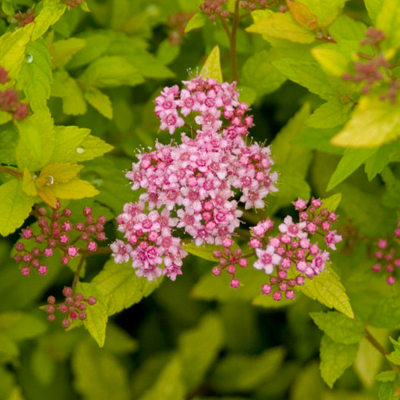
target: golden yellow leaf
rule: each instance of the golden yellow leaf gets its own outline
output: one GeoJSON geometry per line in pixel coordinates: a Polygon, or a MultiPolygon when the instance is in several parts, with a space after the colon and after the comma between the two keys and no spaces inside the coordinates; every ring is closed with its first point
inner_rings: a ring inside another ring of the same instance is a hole
{"type": "Polygon", "coordinates": [[[56,208],[57,199],[56,196],[51,188],[46,186],[44,186],[38,189],[38,196],[48,205],[53,208],[56,208]]]}
{"type": "Polygon", "coordinates": [[[72,163],[54,163],[47,165],[42,169],[38,180],[38,184],[42,185],[46,184],[55,185],[68,182],[77,176],[79,172],[84,166],[72,163]]]}
{"type": "Polygon", "coordinates": [[[219,82],[222,82],[223,80],[220,62],[220,50],[217,44],[210,53],[201,71],[200,76],[205,79],[210,78],[214,79],[219,82]]]}
{"type": "Polygon", "coordinates": [[[296,1],[290,0],[286,0],[286,3],[293,18],[296,23],[310,30],[315,30],[318,26],[318,20],[316,15],[311,12],[307,5],[296,1]]]}
{"type": "Polygon", "coordinates": [[[30,172],[27,168],[25,168],[23,174],[22,190],[27,194],[31,196],[37,196],[37,189],[34,181],[32,176],[30,172]]]}
{"type": "Polygon", "coordinates": [[[79,199],[88,197],[92,197],[98,194],[99,192],[97,189],[86,181],[75,178],[68,182],[55,185],[52,188],[53,191],[58,198],[65,199],[79,199]]]}

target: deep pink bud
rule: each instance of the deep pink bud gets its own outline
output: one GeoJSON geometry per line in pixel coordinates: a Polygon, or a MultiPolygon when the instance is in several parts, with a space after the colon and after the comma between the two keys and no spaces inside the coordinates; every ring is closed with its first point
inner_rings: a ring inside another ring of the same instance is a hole
{"type": "Polygon", "coordinates": [[[240,285],[240,281],[237,279],[233,278],[232,280],[231,278],[230,285],[233,289],[237,289],[240,285]]]}
{"type": "Polygon", "coordinates": [[[67,252],[68,256],[72,258],[77,256],[78,254],[78,250],[79,250],[78,248],[73,246],[69,246],[67,250],[67,252]]]}
{"type": "Polygon", "coordinates": [[[20,252],[24,250],[24,244],[20,242],[19,242],[15,244],[15,249],[19,252],[20,252]]]}
{"type": "Polygon", "coordinates": [[[48,270],[47,266],[43,265],[40,265],[38,269],[38,273],[42,275],[46,275],[48,270]]]}
{"type": "Polygon", "coordinates": [[[90,296],[87,300],[87,302],[89,305],[93,305],[96,304],[97,300],[94,296],[90,296]]]}
{"type": "Polygon", "coordinates": [[[87,317],[86,313],[82,311],[82,312],[79,313],[79,319],[81,320],[85,320],[87,317]]]}
{"type": "Polygon", "coordinates": [[[47,298],[47,302],[50,304],[55,304],[56,300],[54,296],[50,296],[47,298]]]}
{"type": "Polygon", "coordinates": [[[24,239],[29,239],[33,237],[33,233],[31,229],[29,228],[25,228],[27,229],[22,230],[22,235],[24,239]]]}
{"type": "Polygon", "coordinates": [[[212,269],[212,272],[214,276],[218,276],[221,275],[222,269],[220,267],[216,266],[212,269]]]}
{"type": "Polygon", "coordinates": [[[286,298],[289,300],[294,299],[295,295],[295,292],[292,290],[287,290],[285,294],[286,298]]]}
{"type": "Polygon", "coordinates": [[[92,209],[89,207],[85,207],[83,211],[83,215],[86,216],[88,216],[92,215],[92,209]]]}
{"type": "Polygon", "coordinates": [[[233,244],[233,242],[231,238],[225,238],[224,240],[223,238],[222,245],[227,248],[228,248],[232,246],[233,244]]]}
{"type": "Polygon", "coordinates": [[[247,267],[248,263],[248,260],[244,258],[240,258],[242,259],[239,259],[238,264],[239,266],[245,268],[243,267],[247,267]]]}
{"type": "Polygon", "coordinates": [[[395,278],[393,276],[389,276],[386,281],[389,285],[393,285],[395,282],[395,278]]]}
{"type": "Polygon", "coordinates": [[[65,209],[62,211],[62,215],[67,218],[71,216],[72,212],[70,209],[65,209]]]}
{"type": "Polygon", "coordinates": [[[71,287],[64,287],[62,292],[65,297],[71,297],[73,295],[73,291],[71,287]]]}
{"type": "Polygon", "coordinates": [[[262,294],[267,294],[267,295],[271,293],[272,289],[271,285],[265,284],[262,287],[262,294]]]}
{"type": "Polygon", "coordinates": [[[94,252],[97,250],[97,243],[93,241],[89,241],[87,246],[88,250],[94,252]]]}
{"type": "Polygon", "coordinates": [[[73,312],[70,314],[70,318],[73,320],[76,320],[78,317],[77,313],[73,312]]]}
{"type": "Polygon", "coordinates": [[[50,305],[48,305],[45,307],[45,311],[48,313],[54,313],[55,309],[54,306],[50,305]]]}
{"type": "Polygon", "coordinates": [[[28,267],[23,267],[21,270],[21,274],[24,276],[26,276],[30,274],[30,268],[28,267]]]}
{"type": "Polygon", "coordinates": [[[273,299],[276,301],[280,301],[282,299],[282,295],[281,292],[275,291],[273,294],[273,299]]]}
{"type": "Polygon", "coordinates": [[[221,258],[222,254],[222,251],[220,250],[217,250],[213,251],[213,257],[218,259],[221,258]]]}
{"type": "Polygon", "coordinates": [[[51,322],[53,322],[55,319],[56,318],[54,314],[49,314],[47,317],[47,319],[51,322]]]}
{"type": "Polygon", "coordinates": [[[106,236],[104,232],[99,232],[101,233],[98,233],[96,237],[98,239],[96,240],[103,241],[106,239],[106,236]]]}
{"type": "Polygon", "coordinates": [[[65,318],[62,322],[62,326],[66,329],[68,329],[69,328],[71,323],[70,320],[66,319],[65,318]]]}

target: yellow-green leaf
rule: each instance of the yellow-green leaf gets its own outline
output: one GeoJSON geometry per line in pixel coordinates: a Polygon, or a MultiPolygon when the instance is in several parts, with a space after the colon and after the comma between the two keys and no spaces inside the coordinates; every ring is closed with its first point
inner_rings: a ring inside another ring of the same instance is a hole
{"type": "Polygon", "coordinates": [[[342,76],[347,69],[348,60],[345,55],[336,49],[335,46],[323,45],[313,48],[311,51],[311,53],[325,71],[335,76],[342,76]]]}
{"type": "Polygon", "coordinates": [[[43,35],[47,31],[50,26],[54,24],[58,21],[65,11],[67,6],[65,2],[57,0],[44,0],[42,9],[36,17],[34,23],[28,25],[34,25],[34,29],[32,35],[32,40],[34,41],[43,35]]]}
{"type": "Polygon", "coordinates": [[[248,32],[261,34],[266,36],[266,39],[270,38],[284,39],[296,43],[311,43],[316,39],[315,33],[297,24],[289,13],[275,13],[269,10],[264,10],[262,14],[258,13],[253,25],[252,25],[246,29],[248,32]]]}
{"type": "Polygon", "coordinates": [[[22,188],[24,192],[30,196],[36,196],[37,194],[37,189],[34,181],[32,176],[30,172],[27,168],[25,168],[23,174],[22,188]]]}
{"type": "Polygon", "coordinates": [[[25,56],[25,49],[30,39],[34,24],[29,24],[13,32],[8,32],[0,37],[0,64],[4,69],[8,71],[9,76],[14,79],[16,79],[25,56]]]}
{"type": "Polygon", "coordinates": [[[351,116],[350,120],[339,134],[335,136],[331,139],[331,143],[336,146],[361,147],[376,147],[400,137],[400,107],[399,103],[393,104],[387,101],[382,101],[377,97],[369,97],[365,96],[360,99],[351,116]]]}
{"type": "Polygon", "coordinates": [[[106,334],[106,328],[108,319],[107,308],[105,300],[102,294],[98,288],[92,283],[80,283],[77,287],[77,292],[83,294],[85,298],[92,296],[96,298],[97,302],[93,305],[88,305],[85,311],[86,311],[87,317],[84,321],[85,328],[86,328],[95,340],[98,343],[99,347],[103,347],[105,342],[106,334]]]}
{"type": "Polygon", "coordinates": [[[20,121],[17,125],[19,132],[19,141],[16,150],[16,157],[18,166],[20,171],[23,171],[25,167],[32,171],[40,170],[43,166],[47,164],[53,151],[55,142],[54,133],[54,123],[49,110],[47,108],[35,113],[24,120],[20,121]]]}
{"type": "Polygon", "coordinates": [[[100,192],[96,188],[87,182],[76,178],[69,181],[69,182],[56,185],[52,186],[52,189],[57,198],[66,199],[79,199],[88,197],[92,197],[98,194],[100,192]]]}
{"type": "Polygon", "coordinates": [[[88,102],[91,105],[97,110],[104,116],[109,119],[113,119],[113,110],[111,102],[109,97],[98,89],[94,87],[90,87],[85,90],[84,95],[85,98],[88,102]]]}
{"type": "Polygon", "coordinates": [[[318,20],[318,25],[321,27],[325,27],[331,24],[337,17],[340,11],[347,0],[300,0],[300,2],[307,5],[311,12],[317,16],[318,20]]]}
{"type": "Polygon", "coordinates": [[[33,43],[29,43],[26,48],[26,58],[22,65],[22,66],[18,79],[18,86],[23,89],[29,102],[30,106],[33,111],[38,111],[44,109],[47,101],[50,97],[50,91],[52,80],[51,62],[50,55],[47,44],[42,38],[33,43]]]}
{"type": "Polygon", "coordinates": [[[52,65],[53,69],[61,67],[67,64],[77,52],[84,48],[86,44],[86,40],[79,38],[72,37],[66,40],[60,40],[54,43],[51,50],[52,56],[52,65]]]}
{"type": "Polygon", "coordinates": [[[315,276],[312,280],[306,280],[305,285],[300,287],[300,290],[309,297],[331,308],[334,308],[349,317],[354,319],[354,314],[344,287],[339,280],[338,276],[333,271],[326,268],[319,276],[315,276]]]}
{"type": "Polygon", "coordinates": [[[27,195],[22,189],[22,179],[13,179],[0,186],[0,202],[1,206],[0,219],[0,235],[5,236],[13,232],[20,227],[28,216],[35,201],[35,197],[27,195]]]}
{"type": "Polygon", "coordinates": [[[40,185],[40,179],[45,180],[49,184],[48,178],[50,177],[52,185],[56,185],[62,183],[66,183],[76,177],[79,172],[84,166],[76,164],[70,163],[52,163],[54,164],[49,164],[44,167],[41,172],[38,181],[40,185]]]}
{"type": "Polygon", "coordinates": [[[220,61],[220,50],[217,44],[210,53],[201,71],[200,75],[204,78],[210,78],[214,79],[219,82],[222,82],[223,80],[220,61]]]}
{"type": "Polygon", "coordinates": [[[195,14],[194,14],[192,18],[187,22],[185,29],[185,33],[187,33],[195,29],[203,27],[207,20],[207,18],[205,14],[199,12],[195,14]]]}

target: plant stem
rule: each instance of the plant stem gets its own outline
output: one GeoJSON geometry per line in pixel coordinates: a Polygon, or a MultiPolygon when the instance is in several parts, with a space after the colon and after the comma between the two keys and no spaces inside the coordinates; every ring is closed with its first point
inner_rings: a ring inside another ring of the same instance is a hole
{"type": "Polygon", "coordinates": [[[230,39],[231,35],[230,29],[229,28],[227,24],[226,23],[225,19],[220,15],[219,16],[219,17],[221,21],[223,27],[229,39],[230,39]]]}
{"type": "Polygon", "coordinates": [[[17,178],[21,178],[23,175],[23,174],[11,168],[1,165],[0,166],[0,172],[4,172],[13,176],[17,178]]]}
{"type": "Polygon", "coordinates": [[[82,255],[78,265],[77,269],[75,273],[72,285],[72,289],[75,294],[76,285],[79,283],[79,279],[80,273],[87,255],[83,254],[82,255]]]}
{"type": "Polygon", "coordinates": [[[239,77],[237,63],[237,58],[236,39],[237,31],[239,24],[239,0],[235,0],[235,7],[233,23],[230,38],[230,51],[232,71],[232,80],[237,82],[238,84],[239,82],[239,77]]]}
{"type": "Polygon", "coordinates": [[[374,348],[380,352],[383,356],[386,356],[388,354],[389,354],[377,340],[371,333],[368,329],[365,328],[365,338],[372,344],[374,348]]]}

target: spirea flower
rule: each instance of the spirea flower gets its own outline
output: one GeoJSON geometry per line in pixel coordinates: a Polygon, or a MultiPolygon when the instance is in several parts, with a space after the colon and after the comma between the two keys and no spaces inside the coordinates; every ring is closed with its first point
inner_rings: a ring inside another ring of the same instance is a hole
{"type": "Polygon", "coordinates": [[[270,149],[257,143],[247,144],[246,136],[253,123],[252,117],[248,116],[248,105],[237,100],[239,96],[234,84],[220,83],[214,80],[197,77],[185,83],[185,88],[180,90],[178,86],[166,87],[155,100],[155,112],[161,122],[160,128],[173,132],[184,125],[183,117],[195,112],[195,123],[199,125],[194,138],[181,133],[181,143],[172,142],[167,145],[156,143],[155,150],[137,154],[138,160],[125,175],[132,183],[132,190],[143,190],[138,203],[127,203],[117,221],[126,241],[124,246],[119,239],[111,246],[116,262],[130,258],[138,276],[153,280],[164,274],[172,279],[181,274],[182,257],[186,256],[181,240],[173,235],[176,230],[182,232],[199,247],[205,244],[222,245],[230,249],[235,231],[240,225],[242,212],[239,208],[240,202],[245,209],[265,207],[265,197],[270,193],[278,191],[275,185],[279,175],[271,170],[273,163],[270,149]],[[169,241],[169,247],[165,245],[164,241],[169,241]],[[133,249],[127,249],[128,243],[133,249]]]}

